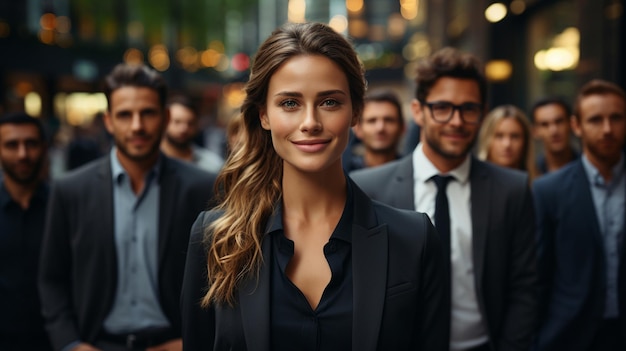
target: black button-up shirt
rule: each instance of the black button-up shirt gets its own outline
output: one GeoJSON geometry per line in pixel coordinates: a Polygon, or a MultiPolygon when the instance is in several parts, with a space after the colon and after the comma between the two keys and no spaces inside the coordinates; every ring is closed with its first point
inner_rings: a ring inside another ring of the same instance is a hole
{"type": "Polygon", "coordinates": [[[270,220],[268,234],[272,235],[271,272],[271,350],[276,351],[309,350],[340,351],[351,350],[352,343],[353,283],[351,256],[352,212],[352,192],[348,184],[348,199],[341,217],[328,242],[324,247],[324,253],[332,273],[331,279],[324,291],[317,308],[313,310],[302,292],[290,281],[285,272],[287,266],[294,253],[294,243],[285,237],[282,222],[282,207],[278,208],[270,220]]]}
{"type": "Polygon", "coordinates": [[[11,197],[5,187],[1,176],[0,179],[0,333],[7,335],[17,334],[40,335],[44,333],[43,320],[41,316],[37,285],[37,277],[40,247],[44,230],[46,207],[48,195],[48,187],[42,184],[37,189],[30,201],[29,208],[24,210],[11,197]]]}

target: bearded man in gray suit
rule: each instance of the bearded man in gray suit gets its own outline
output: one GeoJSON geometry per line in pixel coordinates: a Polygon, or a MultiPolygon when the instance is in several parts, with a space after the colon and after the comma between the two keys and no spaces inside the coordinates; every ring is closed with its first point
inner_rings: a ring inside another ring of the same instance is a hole
{"type": "Polygon", "coordinates": [[[158,149],[170,114],[165,106],[167,91],[163,76],[146,66],[119,64],[106,78],[105,94],[109,103],[104,119],[108,131],[113,135],[115,146],[108,155],[79,168],[53,184],[48,210],[41,259],[39,286],[46,328],[55,350],[72,351],[109,351],[148,350],[178,351],[182,350],[180,307],[180,293],[190,229],[199,212],[206,208],[213,195],[214,174],[165,156],[158,149]]]}
{"type": "Polygon", "coordinates": [[[445,254],[451,258],[446,274],[450,274],[450,283],[447,292],[450,303],[450,350],[478,350],[483,351],[528,350],[535,333],[538,312],[536,259],[535,255],[533,202],[526,173],[502,168],[476,159],[471,154],[486,106],[486,81],[480,61],[474,56],[449,48],[444,48],[421,62],[418,69],[416,98],[412,102],[413,119],[421,128],[421,141],[412,154],[383,166],[356,171],[349,175],[372,198],[396,207],[424,212],[433,218],[437,229],[443,240],[445,254]],[[440,179],[445,179],[441,192],[438,191],[440,179]]]}

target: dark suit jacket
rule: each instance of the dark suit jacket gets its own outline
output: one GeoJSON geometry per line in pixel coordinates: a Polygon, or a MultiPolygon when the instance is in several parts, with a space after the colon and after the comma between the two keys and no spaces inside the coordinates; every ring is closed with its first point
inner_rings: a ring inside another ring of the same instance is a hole
{"type": "MultiPolygon", "coordinates": [[[[473,247],[474,278],[479,308],[485,320],[492,350],[528,350],[537,325],[537,280],[534,238],[534,224],[533,203],[528,184],[528,176],[524,173],[500,167],[472,158],[470,174],[471,190],[472,243],[473,247]]],[[[412,154],[379,167],[364,169],[351,173],[350,177],[372,198],[396,207],[406,209],[415,209],[412,154]]]]}
{"type": "MultiPolygon", "coordinates": [[[[75,340],[93,343],[101,331],[103,323],[113,304],[117,283],[117,264],[114,233],[114,221],[112,179],[110,161],[108,155],[77,170],[53,184],[48,211],[41,261],[39,283],[42,307],[47,329],[55,349],[60,349],[75,340]]],[[[190,228],[198,213],[207,208],[213,193],[214,175],[162,155],[160,188],[158,258],[158,287],[161,307],[175,330],[180,330],[180,317],[179,300],[190,228]]]]}
{"type": "MultiPolygon", "coordinates": [[[[352,349],[356,351],[387,350],[447,350],[447,323],[442,296],[443,280],[440,272],[443,261],[441,249],[432,225],[426,215],[414,212],[400,211],[372,201],[354,184],[354,209],[352,231],[353,306],[352,349]]],[[[247,350],[270,351],[270,268],[266,265],[261,266],[259,279],[246,279],[236,293],[237,301],[234,307],[220,306],[203,309],[198,305],[207,290],[206,247],[203,243],[203,229],[220,215],[214,212],[205,212],[200,215],[193,227],[185,274],[182,296],[183,330],[183,344],[185,350],[247,350]]],[[[263,262],[270,262],[271,236],[266,236],[262,242],[263,262]]]]}
{"type": "MultiPolygon", "coordinates": [[[[533,187],[537,217],[537,236],[539,244],[540,269],[542,286],[541,302],[542,322],[537,342],[537,350],[588,350],[592,341],[603,318],[606,294],[605,259],[603,239],[594,205],[589,182],[581,159],[534,181],[533,187]]],[[[626,335],[626,261],[623,256],[626,251],[626,240],[623,240],[622,252],[619,274],[619,303],[622,322],[622,335],[626,335]]]]}

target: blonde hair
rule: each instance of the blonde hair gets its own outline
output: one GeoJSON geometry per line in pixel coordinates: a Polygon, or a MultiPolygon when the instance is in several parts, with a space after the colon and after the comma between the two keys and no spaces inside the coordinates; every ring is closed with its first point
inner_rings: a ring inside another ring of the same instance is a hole
{"type": "Polygon", "coordinates": [[[345,74],[349,85],[354,117],[361,115],[365,89],[364,70],[350,42],[327,25],[319,23],[289,23],[274,31],[270,37],[262,44],[256,54],[245,89],[246,97],[241,108],[243,127],[247,137],[228,157],[215,185],[218,201],[217,211],[222,212],[221,216],[205,229],[205,241],[208,252],[207,265],[209,289],[202,301],[204,308],[213,303],[233,305],[236,289],[242,280],[257,276],[262,262],[261,244],[267,222],[280,198],[282,190],[282,160],[273,148],[270,132],[262,128],[260,122],[260,112],[265,106],[270,79],[283,63],[297,55],[321,55],[336,63],[345,74]]]}
{"type": "Polygon", "coordinates": [[[534,147],[531,132],[531,125],[524,112],[515,106],[511,105],[503,105],[495,108],[488,113],[483,121],[479,135],[478,152],[478,158],[484,160],[489,160],[489,149],[494,137],[495,130],[498,124],[506,118],[510,118],[518,122],[522,129],[524,134],[523,138],[524,142],[522,157],[522,164],[520,169],[527,172],[531,182],[537,175],[534,147]]]}

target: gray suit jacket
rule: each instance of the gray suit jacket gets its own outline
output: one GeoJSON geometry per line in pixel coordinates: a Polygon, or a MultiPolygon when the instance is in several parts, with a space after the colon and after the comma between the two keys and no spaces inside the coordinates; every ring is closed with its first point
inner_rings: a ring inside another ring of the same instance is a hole
{"type": "MultiPolygon", "coordinates": [[[[536,330],[538,310],[538,295],[534,232],[534,222],[533,203],[528,184],[528,176],[524,173],[500,167],[472,158],[470,175],[471,189],[472,242],[473,248],[474,278],[479,308],[485,319],[492,350],[528,350],[536,330]]],[[[412,154],[379,167],[365,169],[353,172],[349,176],[372,198],[398,208],[414,209],[414,188],[412,154]]]]}
{"type": "MultiPolygon", "coordinates": [[[[441,270],[444,261],[440,252],[441,248],[433,227],[426,215],[408,211],[401,211],[371,200],[354,184],[352,239],[353,303],[352,351],[418,350],[439,351],[448,350],[447,328],[448,324],[443,297],[443,278],[441,270]]],[[[221,215],[215,212],[204,212],[198,218],[192,229],[182,294],[183,332],[184,351],[231,350],[270,351],[270,269],[267,264],[262,264],[258,279],[244,279],[236,294],[236,306],[220,306],[203,309],[198,305],[208,288],[206,259],[207,249],[203,242],[205,227],[221,215]]],[[[271,235],[262,239],[263,262],[271,262],[271,235]]]]}
{"type": "MultiPolygon", "coordinates": [[[[117,283],[117,264],[114,233],[114,221],[112,180],[110,158],[106,156],[74,171],[53,184],[48,210],[40,263],[39,287],[46,327],[54,348],[58,350],[76,340],[94,343],[102,329],[102,324],[113,304],[117,283]]],[[[161,165],[158,247],[158,289],[161,307],[175,330],[180,330],[180,315],[179,300],[190,228],[198,213],[207,208],[212,197],[215,175],[164,156],[161,165]]]]}

